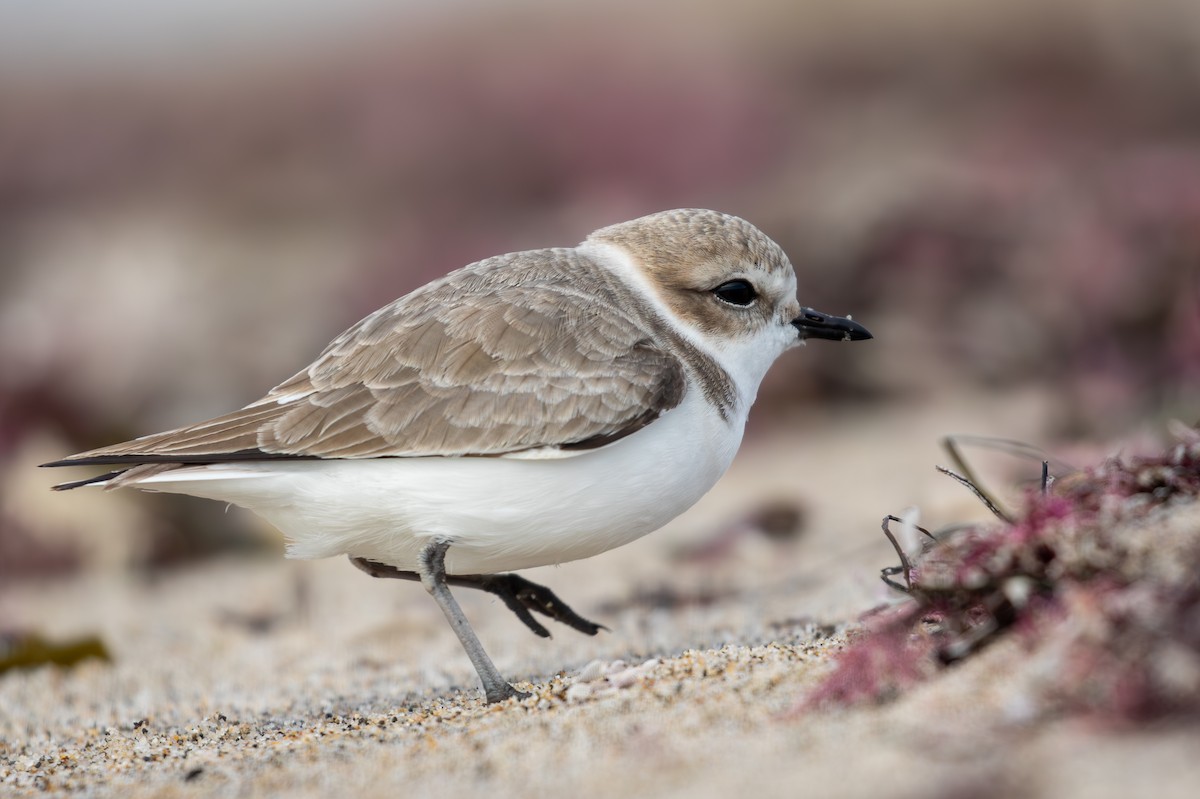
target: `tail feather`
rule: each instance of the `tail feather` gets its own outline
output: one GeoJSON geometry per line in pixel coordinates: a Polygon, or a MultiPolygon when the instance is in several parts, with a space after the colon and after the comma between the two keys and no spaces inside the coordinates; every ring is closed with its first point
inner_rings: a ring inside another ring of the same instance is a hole
{"type": "Polygon", "coordinates": [[[52,490],[57,491],[64,491],[95,484],[103,484],[118,477],[128,471],[127,469],[122,469],[80,480],[61,483],[52,486],[52,490]]]}
{"type": "Polygon", "coordinates": [[[52,487],[56,491],[69,490],[89,485],[102,485],[107,491],[135,483],[154,475],[179,468],[184,464],[177,463],[145,463],[80,480],[58,484],[52,487]]]}

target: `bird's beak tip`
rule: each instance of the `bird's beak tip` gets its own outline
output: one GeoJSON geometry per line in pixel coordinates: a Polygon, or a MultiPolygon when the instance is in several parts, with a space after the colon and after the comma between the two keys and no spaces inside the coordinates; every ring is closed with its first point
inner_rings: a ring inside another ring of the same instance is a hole
{"type": "Polygon", "coordinates": [[[810,308],[802,308],[799,316],[790,323],[797,328],[801,340],[811,338],[839,341],[857,341],[873,339],[873,335],[869,330],[848,316],[840,317],[820,312],[810,308]]]}

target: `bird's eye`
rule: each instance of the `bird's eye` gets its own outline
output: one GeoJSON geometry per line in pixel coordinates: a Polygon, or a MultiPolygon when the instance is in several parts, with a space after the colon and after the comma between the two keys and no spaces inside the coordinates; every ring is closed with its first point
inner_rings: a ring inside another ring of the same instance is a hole
{"type": "Polygon", "coordinates": [[[726,303],[737,306],[748,306],[756,299],[757,293],[751,283],[745,280],[738,279],[726,282],[716,287],[712,292],[717,298],[726,303]]]}

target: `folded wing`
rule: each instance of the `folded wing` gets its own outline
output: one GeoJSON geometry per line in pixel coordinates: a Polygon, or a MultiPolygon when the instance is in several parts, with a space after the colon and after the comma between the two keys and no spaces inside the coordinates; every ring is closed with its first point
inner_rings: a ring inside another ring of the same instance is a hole
{"type": "Polygon", "coordinates": [[[372,314],[333,341],[313,364],[245,408],[206,422],[83,453],[49,465],[173,463],[200,463],[277,458],[359,458],[506,454],[541,447],[583,448],[602,445],[642,428],[682,400],[686,375],[678,358],[653,343],[646,305],[613,275],[575,251],[563,249],[520,253],[481,261],[422,288],[372,314]]]}

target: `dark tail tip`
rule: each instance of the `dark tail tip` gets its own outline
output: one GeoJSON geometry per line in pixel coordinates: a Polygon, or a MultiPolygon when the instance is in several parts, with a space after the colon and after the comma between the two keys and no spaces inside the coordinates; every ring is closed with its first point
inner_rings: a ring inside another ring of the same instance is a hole
{"type": "MultiPolygon", "coordinates": [[[[121,475],[125,470],[118,470],[76,481],[62,483],[52,486],[52,490],[57,491],[66,491],[84,486],[107,481],[121,475]]],[[[44,464],[51,466],[58,464],[44,464]]]]}

